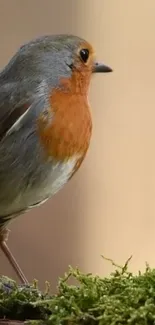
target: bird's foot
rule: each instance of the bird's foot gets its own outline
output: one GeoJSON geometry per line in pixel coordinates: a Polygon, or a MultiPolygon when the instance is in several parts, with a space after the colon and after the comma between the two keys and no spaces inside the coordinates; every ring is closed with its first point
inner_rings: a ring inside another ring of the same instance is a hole
{"type": "Polygon", "coordinates": [[[2,228],[4,229],[0,229],[0,242],[6,242],[8,239],[10,231],[8,228],[2,228]]]}
{"type": "Polygon", "coordinates": [[[29,284],[28,281],[25,276],[21,269],[12,253],[6,243],[7,239],[8,241],[9,231],[10,233],[9,229],[5,228],[1,229],[0,230],[0,247],[3,252],[13,268],[21,282],[23,283],[21,284],[27,285],[29,284]]]}

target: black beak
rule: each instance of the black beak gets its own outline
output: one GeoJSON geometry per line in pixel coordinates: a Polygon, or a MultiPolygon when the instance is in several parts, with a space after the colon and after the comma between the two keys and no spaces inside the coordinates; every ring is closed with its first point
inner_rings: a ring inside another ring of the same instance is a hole
{"type": "Polygon", "coordinates": [[[112,72],[113,70],[108,66],[102,63],[96,62],[95,61],[93,69],[93,73],[103,73],[112,72]]]}

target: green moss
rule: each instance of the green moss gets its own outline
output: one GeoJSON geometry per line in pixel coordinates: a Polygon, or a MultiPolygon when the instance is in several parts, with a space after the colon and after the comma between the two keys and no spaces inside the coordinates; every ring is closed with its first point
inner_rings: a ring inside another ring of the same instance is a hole
{"type": "Polygon", "coordinates": [[[45,292],[41,293],[38,288],[36,280],[30,287],[18,286],[14,281],[4,277],[0,277],[0,318],[14,319],[19,320],[31,320],[32,325],[37,323],[46,324],[64,325],[67,324],[83,324],[100,325],[104,324],[108,325],[123,324],[151,325],[155,324],[155,269],[151,269],[147,264],[145,272],[134,275],[127,270],[128,262],[122,267],[116,265],[112,262],[115,266],[115,271],[108,277],[103,278],[89,274],[84,274],[77,269],[69,268],[69,272],[63,278],[59,280],[58,289],[58,294],[54,295],[49,294],[49,285],[47,282],[45,292]],[[79,285],[69,285],[68,280],[71,276],[78,281],[79,285]]]}

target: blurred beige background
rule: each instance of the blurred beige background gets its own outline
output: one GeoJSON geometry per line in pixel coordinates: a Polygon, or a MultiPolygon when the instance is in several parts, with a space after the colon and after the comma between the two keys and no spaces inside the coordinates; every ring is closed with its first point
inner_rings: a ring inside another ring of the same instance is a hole
{"type": "MultiPolygon", "coordinates": [[[[93,137],[90,149],[86,159],[81,169],[71,182],[56,196],[43,206],[38,208],[16,220],[11,226],[9,244],[23,269],[29,280],[37,278],[43,286],[44,279],[52,281],[54,288],[58,278],[67,270],[69,264],[80,267],[84,271],[102,274],[108,274],[112,269],[111,265],[103,261],[99,255],[103,254],[114,259],[122,265],[132,253],[131,270],[136,271],[143,268],[146,260],[155,267],[155,256],[154,252],[155,240],[155,96],[155,0],[132,0],[128,1],[120,0],[92,0],[78,1],[68,0],[64,1],[58,0],[0,0],[0,66],[5,65],[20,45],[34,37],[48,33],[72,33],[84,37],[94,45],[99,59],[112,66],[114,70],[113,74],[96,76],[92,81],[90,95],[94,125],[93,137]]],[[[0,272],[9,276],[14,276],[13,271],[0,251],[0,272]]]]}

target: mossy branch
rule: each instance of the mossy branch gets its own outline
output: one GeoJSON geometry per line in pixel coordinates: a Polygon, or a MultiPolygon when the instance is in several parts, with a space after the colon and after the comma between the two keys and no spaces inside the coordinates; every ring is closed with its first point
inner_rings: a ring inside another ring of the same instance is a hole
{"type": "Polygon", "coordinates": [[[155,270],[150,268],[146,263],[146,269],[144,273],[139,272],[137,276],[128,271],[128,267],[131,257],[126,262],[123,266],[118,265],[111,259],[102,256],[103,259],[109,261],[115,267],[115,271],[108,277],[93,276],[91,273],[87,274],[82,273],[78,268],[69,267],[69,270],[58,283],[58,293],[53,296],[50,292],[50,284],[46,281],[44,292],[39,292],[38,283],[35,279],[31,286],[18,286],[15,281],[4,277],[0,277],[0,318],[21,321],[35,325],[65,325],[69,324],[96,325],[134,324],[146,325],[155,324],[155,270]],[[69,285],[68,280],[73,277],[78,283],[78,285],[69,285]]]}

